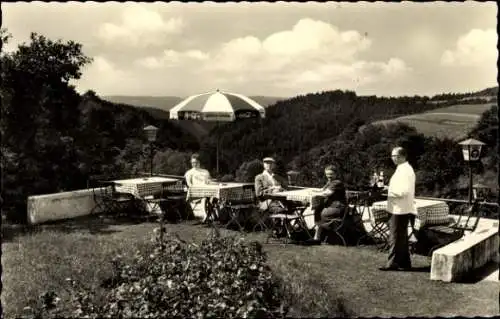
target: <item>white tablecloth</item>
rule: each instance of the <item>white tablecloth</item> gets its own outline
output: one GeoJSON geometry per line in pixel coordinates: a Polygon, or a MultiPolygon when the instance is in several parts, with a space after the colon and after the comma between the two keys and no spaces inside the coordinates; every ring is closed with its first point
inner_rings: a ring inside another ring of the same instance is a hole
{"type": "Polygon", "coordinates": [[[294,201],[302,202],[305,204],[311,204],[312,207],[314,207],[320,203],[323,198],[323,196],[319,194],[314,192],[320,190],[320,188],[305,188],[303,189],[286,191],[278,192],[273,195],[286,197],[287,200],[294,201]]]}
{"type": "Polygon", "coordinates": [[[193,186],[188,189],[188,198],[192,199],[211,198],[211,197],[220,199],[221,200],[238,200],[251,199],[254,195],[254,191],[253,187],[250,189],[245,191],[242,187],[249,184],[247,183],[238,183],[230,182],[232,183],[210,184],[193,186]]]}
{"type": "Polygon", "coordinates": [[[144,197],[157,194],[161,192],[163,183],[167,183],[173,185],[175,185],[182,182],[182,180],[171,178],[152,176],[154,177],[138,178],[119,180],[112,181],[116,184],[116,190],[119,192],[130,193],[137,197],[144,197]]]}
{"type": "MultiPolygon", "coordinates": [[[[421,225],[428,224],[434,224],[432,225],[441,224],[446,224],[449,220],[449,208],[445,201],[428,200],[416,199],[415,202],[417,209],[417,217],[421,225]]],[[[377,220],[378,218],[383,219],[386,213],[376,213],[387,209],[387,201],[374,202],[371,208],[374,220],[377,220]]]]}

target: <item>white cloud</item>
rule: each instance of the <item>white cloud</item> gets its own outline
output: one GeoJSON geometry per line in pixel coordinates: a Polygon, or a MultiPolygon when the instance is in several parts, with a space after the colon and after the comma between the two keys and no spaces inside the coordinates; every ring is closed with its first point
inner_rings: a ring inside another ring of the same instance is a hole
{"type": "Polygon", "coordinates": [[[496,65],[498,53],[497,48],[497,32],[493,29],[484,30],[478,29],[474,29],[469,32],[458,39],[455,48],[451,50],[446,50],[441,57],[441,63],[446,66],[467,66],[496,65]]]}
{"type": "Polygon", "coordinates": [[[290,29],[273,33],[261,39],[251,35],[233,39],[219,45],[209,52],[195,49],[181,51],[166,49],[158,56],[145,56],[135,60],[137,78],[147,79],[153,83],[164,83],[165,87],[176,85],[183,86],[191,95],[206,88],[218,88],[237,91],[244,91],[250,86],[260,90],[251,94],[265,94],[269,88],[279,88],[284,96],[338,88],[356,90],[363,87],[392,86],[412,70],[398,57],[392,57],[385,61],[366,61],[359,58],[359,53],[369,49],[372,42],[357,31],[351,30],[343,31],[332,25],[324,22],[310,19],[301,19],[290,29]]]}
{"type": "Polygon", "coordinates": [[[132,4],[124,8],[121,16],[121,20],[118,24],[108,22],[101,25],[98,31],[99,38],[105,41],[115,42],[126,45],[135,46],[160,45],[164,43],[162,40],[167,36],[181,32],[185,25],[181,18],[171,18],[166,20],[158,13],[152,10],[149,10],[146,6],[138,4],[132,4]]]}
{"type": "Polygon", "coordinates": [[[150,56],[136,60],[135,64],[149,69],[153,69],[173,67],[193,66],[192,62],[193,63],[209,60],[209,55],[199,50],[189,50],[181,52],[169,49],[164,51],[162,55],[158,57],[150,56]]]}
{"type": "Polygon", "coordinates": [[[95,56],[92,63],[84,68],[82,77],[78,82],[78,90],[82,93],[88,90],[95,90],[97,93],[114,91],[119,83],[125,79],[130,78],[130,75],[125,71],[119,69],[111,62],[103,56],[95,56]],[[99,85],[95,85],[97,80],[99,85]]]}

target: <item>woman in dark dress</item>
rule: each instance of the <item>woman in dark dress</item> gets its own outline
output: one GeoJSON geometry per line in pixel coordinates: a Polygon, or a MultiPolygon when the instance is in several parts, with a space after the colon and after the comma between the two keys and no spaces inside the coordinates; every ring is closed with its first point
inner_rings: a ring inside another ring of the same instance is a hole
{"type": "Polygon", "coordinates": [[[314,217],[316,226],[316,230],[314,240],[318,241],[321,237],[321,229],[320,225],[326,224],[335,218],[342,218],[345,212],[347,206],[346,191],[343,183],[337,179],[334,165],[330,165],[325,168],[325,174],[327,181],[326,185],[321,190],[317,191],[322,194],[325,198],[322,204],[314,209],[314,217]]]}

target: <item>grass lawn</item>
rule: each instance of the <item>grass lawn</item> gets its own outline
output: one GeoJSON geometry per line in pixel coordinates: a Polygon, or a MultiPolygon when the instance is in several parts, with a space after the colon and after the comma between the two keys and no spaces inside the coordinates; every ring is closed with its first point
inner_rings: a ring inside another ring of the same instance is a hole
{"type": "Polygon", "coordinates": [[[485,111],[489,110],[494,103],[486,103],[482,104],[459,104],[436,109],[421,113],[404,116],[393,119],[376,121],[372,124],[386,124],[400,122],[407,124],[416,128],[421,133],[427,136],[432,136],[442,138],[460,139],[464,138],[469,131],[476,125],[480,117],[485,111]]]}
{"type": "MultiPolygon", "coordinates": [[[[290,317],[325,316],[335,313],[338,297],[342,300],[347,313],[357,316],[490,316],[499,314],[499,297],[498,282],[481,282],[473,284],[454,284],[430,281],[428,269],[431,260],[420,256],[414,256],[413,265],[424,270],[412,272],[380,272],[377,268],[385,263],[386,255],[369,247],[305,246],[271,244],[263,246],[268,255],[268,261],[273,270],[286,281],[293,297],[290,317]]],[[[54,289],[64,298],[65,278],[71,277],[98,289],[100,281],[110,275],[111,269],[110,259],[117,254],[131,255],[145,243],[150,240],[155,223],[130,224],[101,221],[95,219],[45,226],[40,231],[4,238],[2,243],[3,287],[1,299],[6,318],[18,317],[28,302],[49,289],[54,289]]],[[[170,233],[176,233],[184,240],[198,242],[207,237],[209,229],[187,222],[179,224],[170,224],[166,226],[170,233]]],[[[262,233],[243,234],[246,239],[264,242],[266,234],[262,233]]],[[[222,230],[223,235],[236,232],[222,230]]]]}
{"type": "Polygon", "coordinates": [[[491,108],[491,106],[497,104],[497,102],[492,102],[494,103],[472,104],[458,104],[432,110],[427,112],[428,113],[456,113],[461,114],[459,113],[473,114],[480,115],[491,108]]]}

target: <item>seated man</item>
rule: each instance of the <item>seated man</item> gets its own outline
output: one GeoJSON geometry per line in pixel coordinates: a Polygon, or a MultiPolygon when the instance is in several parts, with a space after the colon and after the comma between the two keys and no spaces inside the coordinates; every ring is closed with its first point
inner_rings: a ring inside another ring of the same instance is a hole
{"type": "Polygon", "coordinates": [[[274,173],[275,163],[274,159],[270,157],[263,158],[264,171],[260,174],[255,177],[255,189],[256,195],[260,202],[259,205],[259,209],[262,211],[268,211],[272,213],[280,213],[286,211],[284,204],[279,201],[266,198],[266,195],[270,195],[277,192],[283,191],[286,189],[287,185],[286,179],[274,173]]]}

